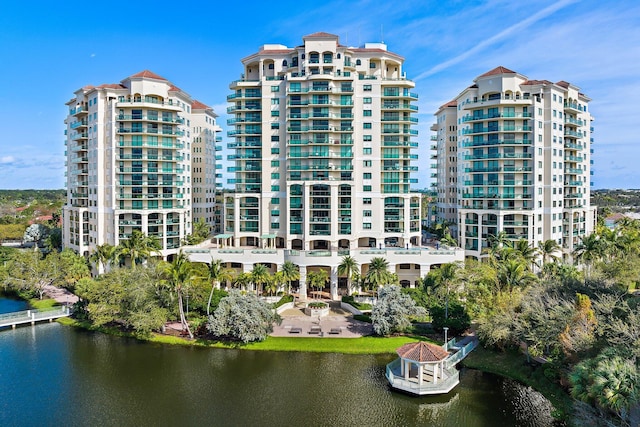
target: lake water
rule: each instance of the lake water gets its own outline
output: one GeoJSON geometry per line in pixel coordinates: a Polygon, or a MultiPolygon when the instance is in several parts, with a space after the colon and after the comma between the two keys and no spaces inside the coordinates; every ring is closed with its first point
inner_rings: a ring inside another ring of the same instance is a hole
{"type": "MultiPolygon", "coordinates": [[[[471,370],[462,370],[460,384],[447,396],[417,398],[390,391],[384,376],[385,365],[394,357],[327,354],[259,352],[236,350],[208,349],[152,344],[47,323],[0,332],[0,426],[82,425],[99,426],[193,425],[236,426],[447,426],[464,427],[497,426],[551,426],[550,405],[540,394],[513,381],[471,370]]],[[[0,310],[5,311],[15,303],[0,299],[0,310]]]]}

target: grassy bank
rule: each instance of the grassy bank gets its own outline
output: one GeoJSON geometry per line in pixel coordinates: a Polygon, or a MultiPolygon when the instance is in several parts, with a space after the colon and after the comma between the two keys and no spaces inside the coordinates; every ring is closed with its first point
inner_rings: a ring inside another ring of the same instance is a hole
{"type": "Polygon", "coordinates": [[[41,300],[37,298],[33,298],[35,299],[29,299],[28,302],[30,306],[34,309],[43,310],[50,309],[57,306],[61,305],[53,299],[43,299],[41,300]]]}
{"type": "Polygon", "coordinates": [[[488,350],[478,347],[464,359],[463,363],[466,367],[492,373],[512,379],[531,387],[541,393],[551,402],[555,409],[554,416],[557,418],[566,420],[571,413],[573,402],[570,396],[557,384],[553,382],[544,375],[544,367],[540,366],[534,367],[527,365],[523,355],[517,352],[507,352],[501,353],[488,350]]]}
{"type": "Polygon", "coordinates": [[[62,318],[57,321],[62,324],[106,333],[118,336],[134,338],[150,342],[163,344],[207,347],[211,348],[242,349],[260,351],[286,351],[355,354],[394,354],[397,348],[406,343],[418,341],[420,337],[399,336],[395,337],[330,338],[268,337],[265,341],[247,344],[233,343],[200,339],[191,340],[173,336],[154,334],[142,337],[135,334],[122,331],[116,328],[102,327],[96,327],[87,322],[78,321],[70,318],[62,318]]]}

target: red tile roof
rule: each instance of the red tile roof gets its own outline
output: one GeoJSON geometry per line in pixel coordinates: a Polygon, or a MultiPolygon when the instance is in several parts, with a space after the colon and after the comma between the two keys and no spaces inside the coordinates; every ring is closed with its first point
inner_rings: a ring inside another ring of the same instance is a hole
{"type": "Polygon", "coordinates": [[[205,110],[210,109],[212,108],[203,103],[199,101],[195,100],[193,100],[191,107],[194,110],[198,109],[205,110]]]}
{"type": "Polygon", "coordinates": [[[440,107],[440,109],[448,107],[456,107],[457,105],[457,100],[452,100],[445,104],[440,107]]]}
{"type": "Polygon", "coordinates": [[[178,91],[178,92],[182,91],[181,89],[174,85],[171,85],[169,89],[169,91],[178,91]]]}
{"type": "Polygon", "coordinates": [[[502,74],[516,74],[516,72],[508,69],[502,66],[499,66],[495,68],[479,76],[479,77],[483,77],[502,74]]]}
{"type": "Polygon", "coordinates": [[[547,80],[528,80],[521,84],[524,85],[541,85],[545,84],[550,85],[554,84],[551,81],[547,80]]]}
{"type": "Polygon", "coordinates": [[[419,362],[437,362],[443,360],[449,356],[449,353],[440,346],[422,341],[418,342],[406,344],[399,348],[396,351],[399,356],[404,359],[408,359],[419,362]]]}
{"type": "Polygon", "coordinates": [[[338,38],[338,36],[336,35],[324,32],[317,32],[303,37],[304,40],[304,38],[315,37],[313,38],[320,37],[327,37],[338,38]]]}
{"type": "Polygon", "coordinates": [[[149,78],[166,81],[166,79],[148,70],[144,70],[131,76],[129,77],[132,78],[141,78],[139,77],[145,78],[149,78]]]}
{"type": "Polygon", "coordinates": [[[105,88],[114,89],[121,89],[126,88],[126,87],[120,84],[102,84],[96,87],[99,89],[103,89],[105,88]]]}
{"type": "Polygon", "coordinates": [[[560,81],[556,83],[556,85],[566,88],[568,88],[570,85],[571,84],[565,81],[560,81]]]}

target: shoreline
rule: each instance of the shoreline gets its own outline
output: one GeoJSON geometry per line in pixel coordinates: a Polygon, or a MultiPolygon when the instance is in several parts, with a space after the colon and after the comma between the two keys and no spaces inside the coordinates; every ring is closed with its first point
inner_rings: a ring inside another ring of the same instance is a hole
{"type": "MultiPolygon", "coordinates": [[[[202,339],[189,340],[181,337],[153,333],[147,337],[109,327],[96,327],[86,322],[66,317],[55,320],[60,324],[82,329],[156,344],[239,350],[320,353],[330,353],[362,355],[394,355],[397,348],[406,343],[420,341],[423,337],[410,336],[342,338],[337,339],[288,337],[268,337],[265,341],[244,344],[202,339]]],[[[497,375],[514,380],[539,392],[554,406],[554,418],[566,422],[572,410],[572,400],[565,390],[545,377],[542,366],[535,369],[525,365],[524,361],[518,354],[493,352],[480,346],[461,363],[464,367],[497,375]]],[[[38,302],[50,306],[52,300],[27,300],[31,306],[38,302]]]]}

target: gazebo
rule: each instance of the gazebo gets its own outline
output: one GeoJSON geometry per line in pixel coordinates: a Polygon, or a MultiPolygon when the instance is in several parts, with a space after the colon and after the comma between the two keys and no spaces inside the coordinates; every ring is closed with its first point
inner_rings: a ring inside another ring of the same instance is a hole
{"type": "Polygon", "coordinates": [[[386,375],[392,387],[409,393],[421,395],[447,393],[459,383],[459,373],[455,367],[448,364],[450,353],[441,346],[422,341],[404,345],[396,350],[399,358],[388,364],[386,375]]]}

